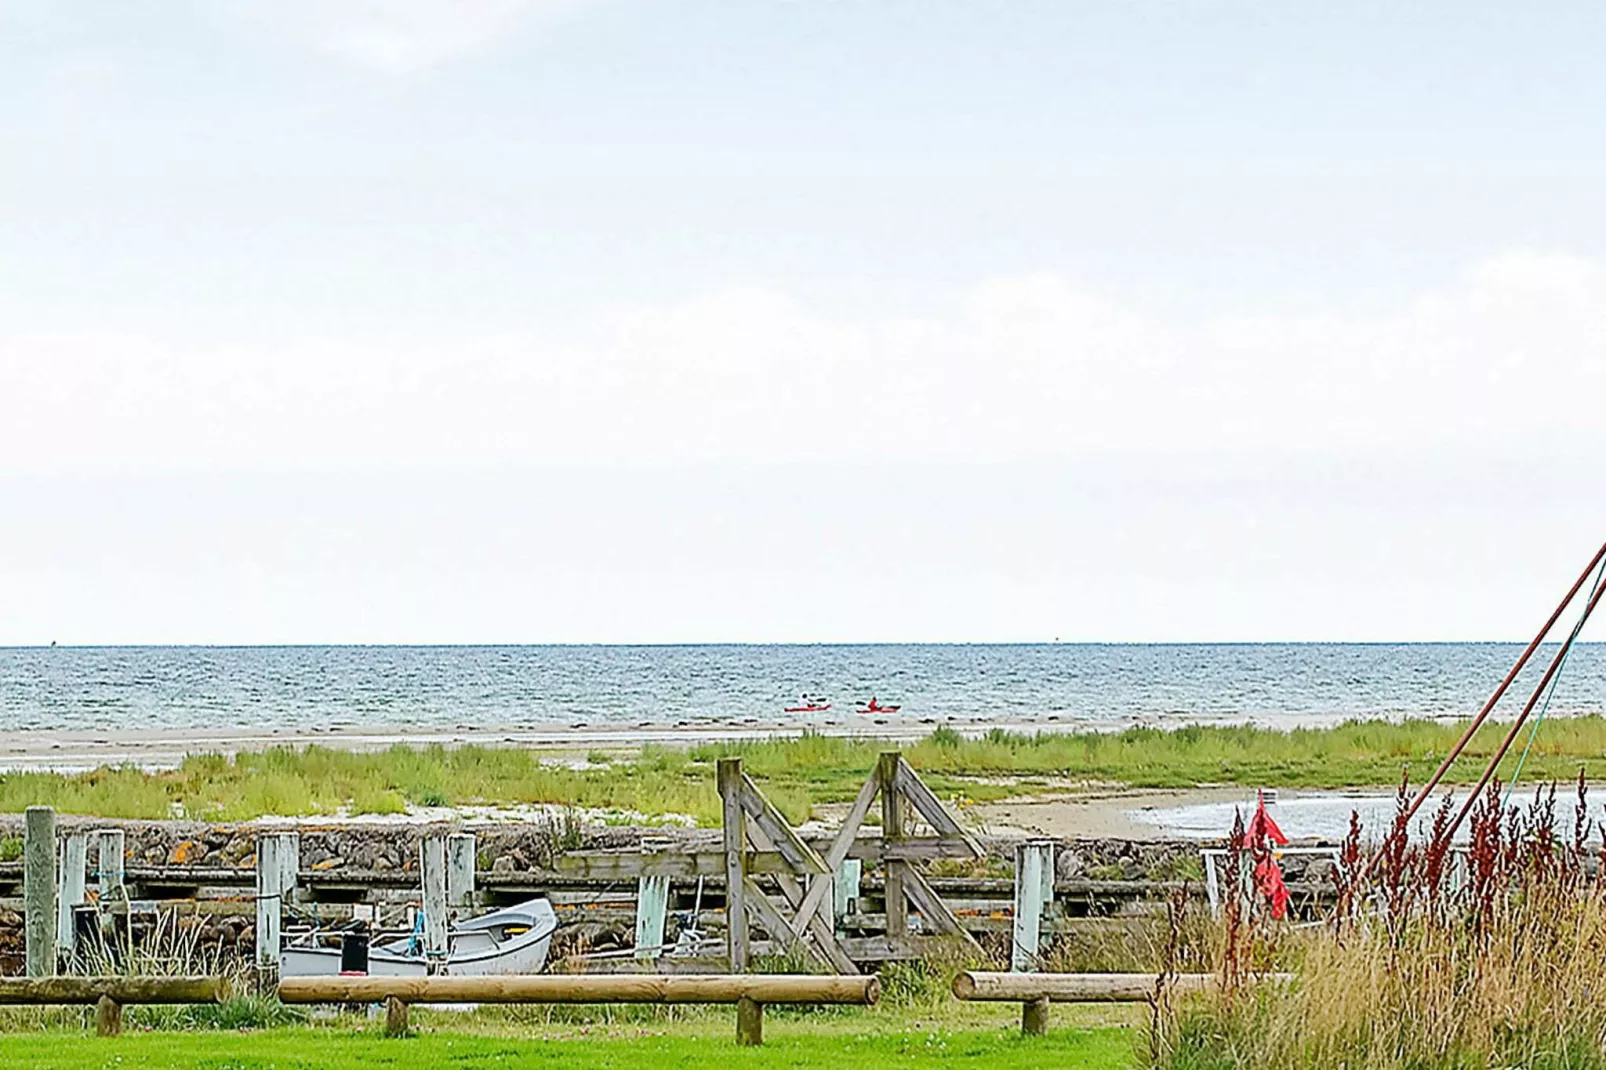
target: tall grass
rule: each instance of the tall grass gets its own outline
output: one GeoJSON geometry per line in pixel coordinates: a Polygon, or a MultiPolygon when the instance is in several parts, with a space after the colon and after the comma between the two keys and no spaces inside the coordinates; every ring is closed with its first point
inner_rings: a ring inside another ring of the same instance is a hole
{"type": "MultiPolygon", "coordinates": [[[[1489,791],[1473,815],[1471,847],[1463,865],[1447,852],[1444,817],[1424,843],[1399,845],[1378,859],[1364,885],[1349,885],[1329,926],[1296,940],[1286,931],[1227,935],[1226,948],[1247,941],[1284,940],[1283,952],[1297,961],[1297,981],[1288,987],[1233,985],[1163,1023],[1156,1062],[1170,1070],[1282,1067],[1318,1070],[1454,1070],[1501,1067],[1606,1068],[1606,883],[1597,864],[1604,846],[1584,819],[1566,836],[1554,832],[1549,820],[1555,794],[1552,786],[1529,812],[1503,811],[1495,788],[1489,791]]],[[[1358,879],[1359,854],[1350,850],[1347,880],[1358,879]]]]}
{"type": "MultiPolygon", "coordinates": [[[[42,802],[66,812],[125,818],[187,817],[227,821],[270,815],[395,813],[409,806],[541,803],[658,815],[685,814],[708,826],[720,820],[713,765],[719,757],[739,756],[781,810],[794,820],[805,819],[814,804],[851,800],[887,742],[810,733],[791,737],[706,744],[683,749],[655,745],[601,768],[569,768],[530,750],[483,746],[396,746],[377,752],[356,753],[317,746],[191,757],[171,771],[149,772],[122,765],[77,774],[19,773],[0,775],[0,813],[42,802]]],[[[901,749],[934,789],[956,802],[986,801],[1092,782],[1155,788],[1226,784],[1332,787],[1386,783],[1402,768],[1422,776],[1434,767],[1459,736],[1459,724],[1361,721],[1330,728],[1281,731],[1250,727],[1192,725],[1169,730],[1135,728],[1116,733],[1014,733],[997,729],[972,739],[944,727],[901,749]]],[[[1565,777],[1581,764],[1594,776],[1606,776],[1606,718],[1593,716],[1549,721],[1545,736],[1528,759],[1528,776],[1565,777]]],[[[1482,729],[1448,775],[1451,782],[1473,780],[1504,729],[1492,722],[1482,729]]]]}

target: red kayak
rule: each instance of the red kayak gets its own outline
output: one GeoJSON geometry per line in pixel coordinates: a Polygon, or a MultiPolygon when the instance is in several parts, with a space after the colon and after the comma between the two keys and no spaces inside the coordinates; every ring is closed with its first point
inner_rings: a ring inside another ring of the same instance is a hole
{"type": "Polygon", "coordinates": [[[872,699],[869,704],[856,710],[857,713],[863,714],[897,713],[902,707],[898,705],[879,705],[876,700],[872,699]]]}
{"type": "Polygon", "coordinates": [[[790,713],[811,713],[828,711],[831,707],[830,703],[822,704],[813,704],[805,706],[793,707],[784,708],[783,712],[790,713]]]}

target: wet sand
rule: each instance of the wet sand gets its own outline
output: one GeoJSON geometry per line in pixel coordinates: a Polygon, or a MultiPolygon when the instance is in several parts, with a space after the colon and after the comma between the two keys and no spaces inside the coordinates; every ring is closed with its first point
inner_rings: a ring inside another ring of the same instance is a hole
{"type": "MultiPolygon", "coordinates": [[[[795,725],[746,719],[738,722],[718,722],[672,727],[506,729],[404,730],[296,730],[256,732],[233,729],[211,732],[160,731],[139,733],[72,732],[23,732],[0,738],[0,771],[82,771],[105,765],[129,764],[152,770],[172,768],[190,754],[235,754],[278,746],[301,747],[316,745],[351,751],[374,751],[398,744],[511,746],[550,752],[556,758],[601,751],[625,755],[647,744],[685,746],[738,739],[758,739],[797,735],[801,731],[795,725]]],[[[863,723],[834,728],[830,734],[908,742],[928,736],[936,725],[866,718],[863,723]]],[[[988,726],[969,729],[956,725],[962,733],[980,735],[988,726]]]]}

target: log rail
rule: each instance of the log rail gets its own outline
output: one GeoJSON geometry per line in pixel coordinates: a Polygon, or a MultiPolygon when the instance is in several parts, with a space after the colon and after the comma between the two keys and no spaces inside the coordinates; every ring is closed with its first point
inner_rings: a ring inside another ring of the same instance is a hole
{"type": "MultiPolygon", "coordinates": [[[[1162,978],[1157,974],[1134,973],[1045,973],[964,971],[954,977],[952,995],[963,1001],[1022,1002],[1022,1032],[1031,1035],[1041,1035],[1047,1031],[1049,1006],[1053,1003],[1152,1002],[1159,993],[1162,978]]],[[[1165,979],[1166,992],[1176,995],[1190,995],[1208,991],[1219,983],[1215,974],[1173,974],[1165,979]]],[[[1293,978],[1288,974],[1260,975],[1257,980],[1287,982],[1293,978]]]]}
{"type": "Polygon", "coordinates": [[[222,1002],[228,994],[226,981],[221,977],[203,976],[142,977],[136,976],[48,976],[30,978],[0,977],[0,1005],[94,1004],[97,1008],[97,1033],[102,1036],[116,1036],[121,1030],[122,1007],[127,1004],[201,1004],[222,1002]]]}
{"type": "Polygon", "coordinates": [[[641,1003],[654,1004],[734,1004],[737,1008],[737,1043],[746,1046],[762,1044],[763,1007],[767,1004],[874,1005],[880,997],[880,982],[874,977],[779,975],[514,975],[473,977],[298,977],[282,979],[277,992],[284,1003],[320,1003],[385,1002],[388,1033],[398,1035],[407,1032],[408,1006],[413,1003],[535,1003],[558,1004],[641,1003]]]}

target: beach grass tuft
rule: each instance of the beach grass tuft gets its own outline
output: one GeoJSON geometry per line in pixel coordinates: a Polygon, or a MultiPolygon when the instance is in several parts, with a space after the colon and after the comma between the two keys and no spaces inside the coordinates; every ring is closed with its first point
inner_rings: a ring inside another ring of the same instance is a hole
{"type": "MultiPolygon", "coordinates": [[[[812,805],[851,800],[883,751],[898,744],[805,731],[801,735],[703,744],[686,748],[658,745],[579,769],[530,749],[477,745],[396,747],[361,753],[320,746],[190,756],[172,770],[148,771],[125,765],[77,773],[20,772],[0,775],[0,811],[15,812],[35,803],[110,818],[188,818],[227,821],[274,815],[390,814],[417,807],[542,804],[602,811],[605,819],[632,820],[684,815],[707,827],[720,821],[713,766],[720,757],[739,757],[780,809],[795,822],[809,817],[812,805]]],[[[975,739],[945,727],[900,749],[933,789],[956,805],[1109,784],[1145,788],[1181,788],[1212,784],[1322,788],[1394,784],[1405,767],[1418,782],[1431,772],[1462,732],[1459,722],[1365,721],[1284,731],[1250,726],[1139,727],[1119,732],[1014,732],[994,729],[975,739]]],[[[1524,771],[1528,779],[1570,778],[1581,766],[1591,778],[1606,777],[1606,717],[1551,718],[1543,726],[1524,771]]],[[[1506,726],[1490,722],[1478,733],[1449,774],[1451,784],[1472,781],[1493,751],[1506,726]]]]}

